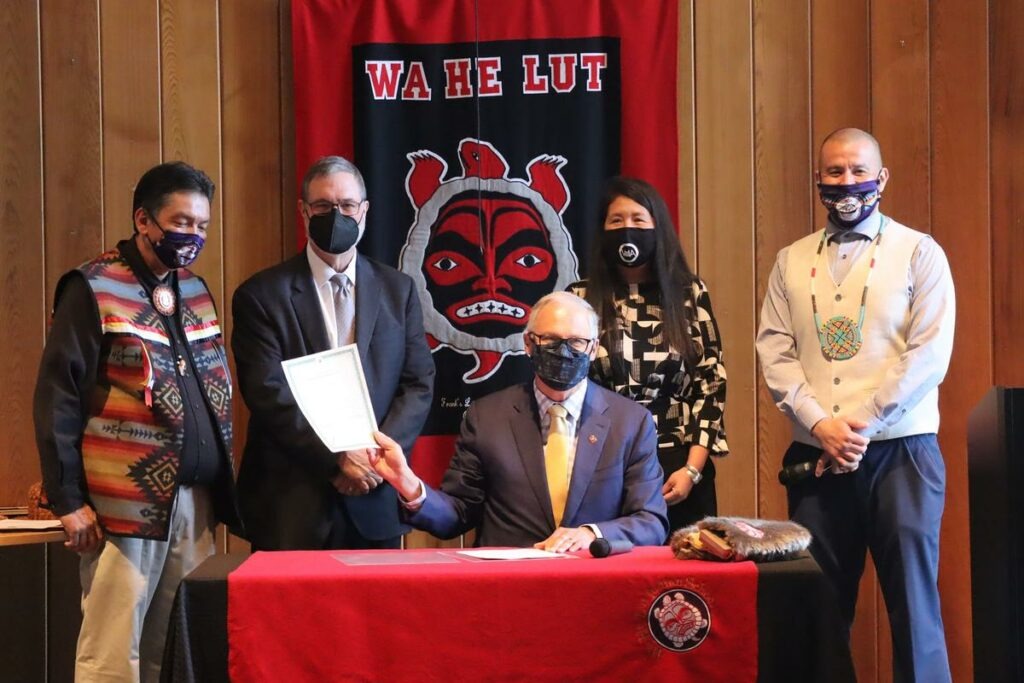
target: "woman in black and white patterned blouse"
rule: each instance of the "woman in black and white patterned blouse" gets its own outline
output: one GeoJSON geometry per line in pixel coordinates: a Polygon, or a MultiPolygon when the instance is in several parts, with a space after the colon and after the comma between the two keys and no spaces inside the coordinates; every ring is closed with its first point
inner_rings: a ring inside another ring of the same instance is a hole
{"type": "Polygon", "coordinates": [[[650,184],[638,179],[615,177],[607,183],[602,201],[603,230],[591,255],[588,280],[571,285],[570,290],[589,301],[601,318],[601,344],[590,372],[591,379],[648,407],[657,423],[660,460],[666,479],[663,490],[673,531],[717,512],[713,462],[709,456],[724,456],[728,451],[723,423],[726,380],[719,334],[706,285],[690,270],[664,200],[650,184]]]}

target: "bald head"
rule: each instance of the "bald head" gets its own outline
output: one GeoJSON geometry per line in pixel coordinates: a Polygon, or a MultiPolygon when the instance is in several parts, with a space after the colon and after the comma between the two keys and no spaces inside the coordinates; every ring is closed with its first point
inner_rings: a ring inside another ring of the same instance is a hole
{"type": "Polygon", "coordinates": [[[817,179],[821,184],[855,184],[877,179],[879,183],[879,191],[884,190],[889,176],[888,170],[883,166],[880,145],[872,135],[860,129],[854,128],[842,128],[829,134],[822,143],[819,153],[817,179]]]}
{"type": "Polygon", "coordinates": [[[819,170],[824,167],[823,155],[827,147],[841,147],[850,146],[863,147],[870,157],[872,156],[878,168],[882,169],[882,156],[880,146],[876,138],[866,131],[856,128],[841,128],[830,133],[824,140],[819,151],[819,170]]]}

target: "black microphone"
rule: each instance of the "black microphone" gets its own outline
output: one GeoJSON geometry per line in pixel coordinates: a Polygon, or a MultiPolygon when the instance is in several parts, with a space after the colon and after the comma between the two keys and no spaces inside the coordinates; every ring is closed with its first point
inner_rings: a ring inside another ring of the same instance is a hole
{"type": "Polygon", "coordinates": [[[634,545],[628,540],[611,540],[600,538],[595,540],[589,545],[589,550],[592,556],[596,558],[602,558],[614,555],[630,552],[634,545]]]}
{"type": "Polygon", "coordinates": [[[807,461],[785,466],[778,472],[778,481],[784,486],[788,486],[806,478],[814,473],[817,462],[817,460],[813,461],[807,461]]]}

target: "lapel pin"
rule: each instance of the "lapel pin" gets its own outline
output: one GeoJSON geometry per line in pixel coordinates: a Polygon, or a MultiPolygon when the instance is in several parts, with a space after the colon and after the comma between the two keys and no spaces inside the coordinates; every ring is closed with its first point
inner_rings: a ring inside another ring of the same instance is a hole
{"type": "Polygon", "coordinates": [[[588,440],[590,444],[596,444],[597,442],[597,437],[592,434],[588,436],[588,440]]]}

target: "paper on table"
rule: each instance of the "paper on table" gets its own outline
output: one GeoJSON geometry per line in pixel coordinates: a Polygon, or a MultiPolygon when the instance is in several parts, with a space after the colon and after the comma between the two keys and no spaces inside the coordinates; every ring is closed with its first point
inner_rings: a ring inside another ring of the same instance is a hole
{"type": "Polygon", "coordinates": [[[19,519],[0,519],[0,531],[28,531],[51,530],[59,530],[63,528],[60,520],[41,520],[19,519]]]}
{"type": "Polygon", "coordinates": [[[497,549],[486,549],[468,550],[456,551],[460,554],[480,559],[489,560],[510,560],[533,559],[554,559],[572,557],[574,556],[542,550],[529,548],[497,549]]]}
{"type": "Polygon", "coordinates": [[[377,446],[372,433],[378,429],[362,369],[357,346],[353,344],[281,362],[282,367],[296,403],[318,436],[332,453],[377,446]]]}

